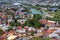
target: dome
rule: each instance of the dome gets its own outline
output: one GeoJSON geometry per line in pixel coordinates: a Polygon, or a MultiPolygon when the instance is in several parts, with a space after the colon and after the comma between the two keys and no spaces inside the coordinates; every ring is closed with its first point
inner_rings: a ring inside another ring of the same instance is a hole
{"type": "Polygon", "coordinates": [[[22,5],[19,3],[13,3],[13,5],[22,5]]]}

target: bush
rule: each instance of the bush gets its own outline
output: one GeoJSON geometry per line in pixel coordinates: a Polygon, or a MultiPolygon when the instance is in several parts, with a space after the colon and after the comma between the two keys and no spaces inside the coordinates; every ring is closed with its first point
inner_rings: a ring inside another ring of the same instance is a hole
{"type": "Polygon", "coordinates": [[[9,27],[8,32],[11,30],[13,30],[13,28],[11,27],[9,27]]]}
{"type": "Polygon", "coordinates": [[[31,35],[34,36],[34,32],[31,32],[31,35]]]}
{"type": "Polygon", "coordinates": [[[10,22],[11,26],[18,26],[22,24],[19,22],[11,22],[11,24],[10,22]]]}
{"type": "Polygon", "coordinates": [[[35,37],[37,38],[33,38],[29,40],[50,40],[50,38],[46,38],[44,39],[39,37],[35,37]]]}
{"type": "Polygon", "coordinates": [[[5,32],[4,31],[0,29],[0,34],[4,34],[5,32]]]}

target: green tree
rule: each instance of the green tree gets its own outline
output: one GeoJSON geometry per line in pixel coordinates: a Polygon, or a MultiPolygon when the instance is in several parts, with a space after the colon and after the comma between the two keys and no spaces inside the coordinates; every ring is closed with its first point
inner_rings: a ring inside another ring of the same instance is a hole
{"type": "Polygon", "coordinates": [[[33,20],[34,19],[36,21],[40,21],[38,20],[42,19],[42,16],[39,14],[34,14],[33,20]]]}
{"type": "Polygon", "coordinates": [[[55,12],[55,14],[54,18],[56,21],[60,21],[60,11],[56,11],[58,12],[55,12]]]}
{"type": "Polygon", "coordinates": [[[56,11],[56,12],[51,13],[53,12],[49,12],[49,14],[53,14],[54,16],[54,18],[46,17],[47,20],[58,21],[60,21],[60,11],[56,11]]]}
{"type": "Polygon", "coordinates": [[[33,19],[28,19],[24,24],[24,26],[32,26],[36,28],[39,28],[40,26],[39,20],[42,18],[39,14],[34,14],[34,15],[33,19]]]}
{"type": "Polygon", "coordinates": [[[0,12],[2,12],[2,9],[0,9],[0,12]]]}
{"type": "Polygon", "coordinates": [[[11,26],[18,26],[22,24],[19,22],[11,22],[11,24],[10,22],[11,26]]]}
{"type": "Polygon", "coordinates": [[[30,8],[24,7],[26,12],[29,13],[31,13],[30,8]]]}
{"type": "Polygon", "coordinates": [[[0,34],[4,34],[5,32],[4,31],[0,29],[0,34]]]}
{"type": "Polygon", "coordinates": [[[49,37],[42,39],[44,38],[37,37],[35,38],[29,39],[32,40],[50,40],[50,38],[49,37]]]}

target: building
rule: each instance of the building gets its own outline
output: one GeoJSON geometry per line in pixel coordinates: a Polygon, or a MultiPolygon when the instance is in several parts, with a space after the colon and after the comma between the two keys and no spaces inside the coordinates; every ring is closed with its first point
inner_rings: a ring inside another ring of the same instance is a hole
{"type": "Polygon", "coordinates": [[[45,20],[40,20],[40,23],[45,24],[45,26],[50,26],[48,27],[53,26],[51,27],[56,26],[55,23],[55,21],[45,20]]]}

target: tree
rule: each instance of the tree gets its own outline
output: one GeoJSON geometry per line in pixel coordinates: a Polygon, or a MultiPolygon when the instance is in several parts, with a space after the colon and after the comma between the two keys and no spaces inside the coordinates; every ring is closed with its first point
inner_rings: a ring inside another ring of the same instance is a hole
{"type": "Polygon", "coordinates": [[[0,9],[0,12],[2,12],[2,9],[0,9]]]}
{"type": "Polygon", "coordinates": [[[37,23],[34,23],[34,27],[37,28],[39,28],[41,24],[39,22],[35,22],[37,23]]]}
{"type": "Polygon", "coordinates": [[[26,12],[28,13],[32,12],[30,10],[30,8],[24,7],[26,12]]]}
{"type": "Polygon", "coordinates": [[[8,31],[13,30],[12,26],[11,28],[10,26],[9,29],[6,31],[10,32],[8,31]]]}
{"type": "Polygon", "coordinates": [[[60,11],[56,11],[58,12],[55,12],[55,16],[54,17],[55,21],[60,21],[60,11]]]}
{"type": "Polygon", "coordinates": [[[0,29],[0,34],[4,34],[5,32],[4,31],[0,29]]]}
{"type": "Polygon", "coordinates": [[[39,14],[34,14],[34,15],[33,19],[28,19],[24,24],[24,26],[32,26],[36,28],[39,28],[40,26],[39,20],[42,18],[39,14]]]}
{"type": "Polygon", "coordinates": [[[19,22],[11,22],[11,24],[10,22],[11,26],[18,26],[22,24],[19,22]]]}
{"type": "Polygon", "coordinates": [[[33,26],[33,23],[32,25],[33,21],[34,20],[28,19],[24,24],[24,26],[33,26]]]}
{"type": "Polygon", "coordinates": [[[40,21],[38,20],[42,19],[42,16],[39,14],[34,14],[33,20],[34,19],[36,21],[40,21]]]}
{"type": "MultiPolygon", "coordinates": [[[[46,17],[47,20],[57,21],[55,22],[60,21],[60,11],[57,11],[53,13],[54,14],[54,18],[46,17]]],[[[51,15],[52,13],[53,12],[49,12],[51,15]]]]}
{"type": "Polygon", "coordinates": [[[48,20],[53,20],[53,18],[47,17],[45,18],[48,20]]]}
{"type": "Polygon", "coordinates": [[[45,27],[45,24],[40,23],[40,27],[45,27]]]}
{"type": "Polygon", "coordinates": [[[50,38],[49,37],[42,39],[44,38],[37,37],[35,38],[29,39],[32,40],[50,40],[50,38]]]}

